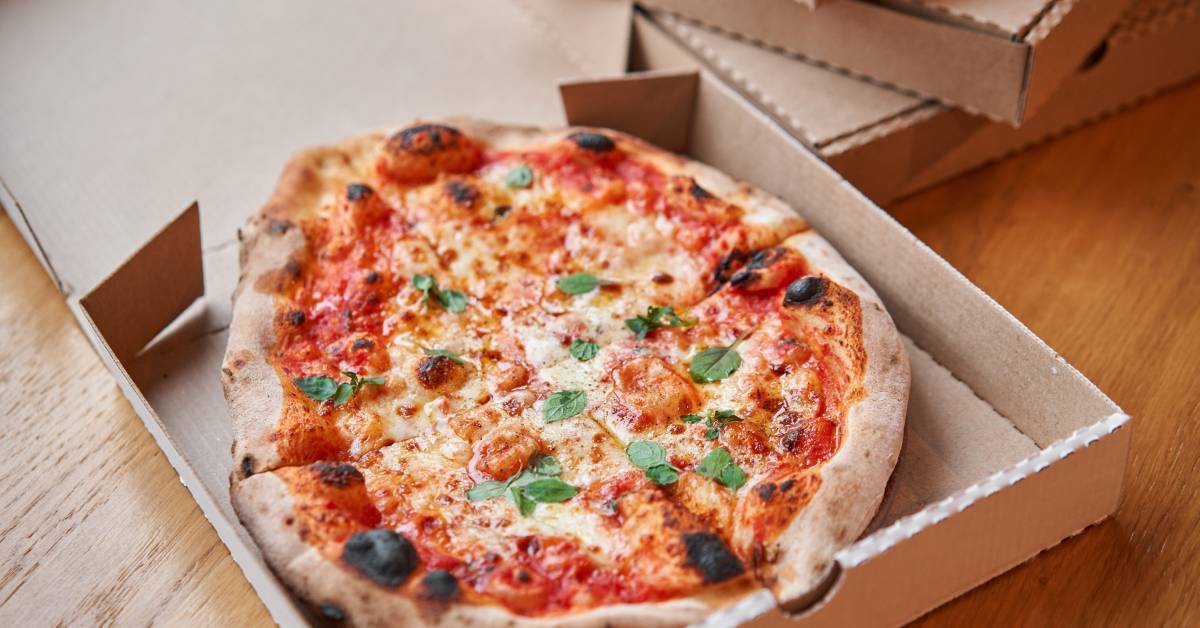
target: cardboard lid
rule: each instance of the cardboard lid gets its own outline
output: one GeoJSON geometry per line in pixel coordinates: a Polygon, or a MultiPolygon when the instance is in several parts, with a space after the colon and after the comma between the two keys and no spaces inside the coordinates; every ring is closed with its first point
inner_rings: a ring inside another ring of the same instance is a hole
{"type": "Polygon", "coordinates": [[[194,199],[204,208],[203,235],[206,250],[229,243],[243,220],[267,198],[284,163],[296,150],[375,128],[391,128],[417,117],[460,113],[519,123],[561,124],[556,78],[623,71],[630,9],[627,2],[600,0],[575,1],[571,12],[561,11],[553,0],[344,3],[242,2],[230,0],[192,4],[131,0],[82,4],[61,0],[0,4],[0,142],[0,198],[66,294],[84,293],[194,199]]]}

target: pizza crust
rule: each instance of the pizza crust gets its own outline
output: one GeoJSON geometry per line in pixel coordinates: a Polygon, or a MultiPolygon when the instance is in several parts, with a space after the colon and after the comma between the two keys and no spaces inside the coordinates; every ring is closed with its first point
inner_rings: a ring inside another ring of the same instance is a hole
{"type": "MultiPolygon", "coordinates": [[[[299,154],[288,165],[270,200],[240,233],[242,273],[237,286],[222,379],[234,429],[232,495],[237,514],[258,543],[268,563],[299,596],[314,604],[333,603],[345,611],[354,625],[494,625],[525,626],[678,625],[697,621],[758,589],[722,593],[720,589],[661,603],[606,606],[567,616],[539,619],[515,615],[499,606],[433,605],[392,593],[341,566],[306,544],[290,523],[293,500],[282,480],[268,472],[283,463],[272,437],[282,412],[284,393],[278,373],[267,359],[275,344],[276,294],[284,287],[289,269],[307,249],[303,232],[295,223],[338,196],[347,183],[360,180],[386,135],[375,133],[299,154]]],[[[783,234],[801,232],[782,243],[806,256],[811,268],[857,293],[862,307],[862,335],[866,351],[865,396],[849,410],[840,449],[820,469],[821,485],[811,501],[779,537],[779,560],[766,568],[776,599],[793,600],[817,586],[831,567],[834,553],[861,535],[877,510],[900,450],[909,386],[908,359],[896,329],[873,290],[840,256],[781,200],[706,165],[669,154],[633,138],[602,129],[623,140],[671,174],[691,175],[702,187],[746,210],[745,220],[783,234]]],[[[551,130],[509,126],[464,119],[442,121],[491,146],[504,147],[556,140],[577,129],[551,130]]]]}

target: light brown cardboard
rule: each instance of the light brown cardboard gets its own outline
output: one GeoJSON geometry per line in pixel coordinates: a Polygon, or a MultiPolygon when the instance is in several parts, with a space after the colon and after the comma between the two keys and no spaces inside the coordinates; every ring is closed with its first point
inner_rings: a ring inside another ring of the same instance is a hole
{"type": "Polygon", "coordinates": [[[1016,124],[1035,111],[1093,47],[1132,0],[999,0],[960,2],[937,0],[894,0],[878,3],[855,0],[843,0],[814,11],[804,10],[792,0],[758,0],[752,12],[737,0],[646,0],[647,5],[679,14],[719,29],[912,92],[954,104],[969,111],[1016,124]]]}
{"type": "MultiPolygon", "coordinates": [[[[876,530],[839,557],[840,570],[831,573],[832,594],[810,610],[802,623],[842,622],[887,623],[918,614],[1109,513],[1119,491],[1129,429],[1120,429],[1128,417],[1027,330],[742,97],[710,74],[661,74],[602,82],[609,97],[625,106],[605,116],[614,127],[635,128],[647,119],[691,118],[688,146],[693,155],[783,196],[834,242],[877,288],[910,341],[914,372],[908,443],[876,530]],[[876,582],[900,584],[911,596],[883,610],[863,594],[876,582]],[[942,550],[955,552],[955,559],[923,578],[913,566],[942,550]],[[662,96],[633,101],[627,95],[645,95],[654,84],[666,88],[662,96]],[[645,104],[642,113],[627,106],[632,101],[645,104]],[[693,102],[678,96],[694,88],[693,102]]],[[[285,625],[300,625],[306,618],[266,567],[227,503],[230,431],[217,377],[226,340],[228,297],[237,279],[236,247],[229,240],[203,249],[206,296],[184,310],[195,281],[144,321],[118,316],[129,302],[154,301],[163,293],[161,281],[143,281],[141,269],[158,266],[166,277],[193,273],[201,237],[189,210],[84,296],[70,299],[73,311],[131,402],[276,620],[285,625]],[[140,353],[132,345],[156,334],[163,319],[181,309],[184,313],[140,353]],[[123,345],[118,357],[109,342],[123,345]]],[[[269,181],[259,190],[214,211],[201,207],[205,235],[216,224],[237,225],[269,190],[269,181]]],[[[753,620],[764,625],[783,619],[769,595],[754,596],[713,621],[753,620]]],[[[72,274],[117,242],[90,238],[73,256],[50,250],[55,271],[72,274]]],[[[672,45],[670,39],[640,19],[633,48],[644,51],[672,45]]],[[[40,212],[73,210],[20,200],[30,226],[44,227],[40,212]]],[[[160,211],[118,214],[149,232],[160,211]]],[[[569,94],[586,94],[596,86],[576,80],[562,85],[565,102],[582,102],[569,94]]],[[[198,184],[226,165],[214,162],[196,172],[198,184]]]]}
{"type": "MultiPolygon", "coordinates": [[[[689,23],[665,14],[656,17],[662,25],[701,57],[703,62],[738,88],[822,156],[858,188],[881,203],[918,190],[1108,114],[1200,74],[1200,1],[1138,0],[1094,51],[1086,66],[1075,71],[1041,109],[1018,128],[913,96],[689,23]],[[776,76],[802,76],[803,80],[780,82],[776,76]]],[[[660,50],[656,64],[671,67],[697,67],[695,58],[666,59],[660,50]]]]}

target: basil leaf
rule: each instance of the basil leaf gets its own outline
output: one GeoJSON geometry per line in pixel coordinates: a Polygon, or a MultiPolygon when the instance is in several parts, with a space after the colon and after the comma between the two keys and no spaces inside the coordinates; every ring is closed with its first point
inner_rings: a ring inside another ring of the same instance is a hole
{"type": "Polygon", "coordinates": [[[705,431],[704,436],[705,439],[710,441],[715,440],[719,437],[719,432],[718,428],[710,427],[705,431]]]}
{"type": "Polygon", "coordinates": [[[509,497],[513,502],[522,516],[528,516],[533,513],[537,503],[527,497],[523,489],[517,486],[510,486],[508,492],[509,497]]]}
{"type": "Polygon", "coordinates": [[[734,463],[731,455],[727,449],[720,447],[709,452],[700,462],[695,469],[696,473],[704,477],[716,479],[725,467],[734,463]]]}
{"type": "Polygon", "coordinates": [[[336,382],[331,378],[327,376],[307,376],[293,379],[293,382],[301,392],[310,398],[317,401],[324,401],[334,396],[338,387],[336,382]]]}
{"type": "Polygon", "coordinates": [[[646,469],[645,473],[647,477],[657,485],[665,485],[677,482],[679,478],[678,472],[672,467],[666,464],[661,464],[646,469]]]}
{"type": "Polygon", "coordinates": [[[666,453],[663,447],[654,441],[644,440],[630,442],[626,449],[627,455],[632,463],[643,469],[648,469],[656,466],[665,465],[667,462],[666,453]]]}
{"type": "Polygon", "coordinates": [[[533,178],[533,172],[527,164],[522,164],[509,171],[505,180],[506,185],[510,188],[527,188],[532,184],[533,178]]]}
{"type": "Polygon", "coordinates": [[[436,281],[431,275],[417,274],[412,277],[412,283],[415,288],[426,293],[436,288],[436,281]]]}
{"type": "Polygon", "coordinates": [[[679,317],[672,306],[648,306],[646,315],[624,320],[627,327],[636,334],[637,340],[642,340],[651,331],[658,328],[667,326],[678,327],[686,327],[696,324],[696,320],[690,320],[679,317]]]}
{"type": "Polygon", "coordinates": [[[523,487],[523,491],[528,498],[534,501],[544,503],[556,503],[568,500],[578,493],[578,489],[557,479],[548,478],[534,481],[523,487]]]}
{"type": "Polygon", "coordinates": [[[479,501],[497,497],[503,495],[508,486],[508,482],[503,482],[492,480],[479,483],[467,492],[468,499],[472,501],[479,501]]]}
{"type": "Polygon", "coordinates": [[[629,329],[634,332],[638,340],[643,340],[647,334],[655,328],[654,326],[645,319],[641,317],[630,319],[626,319],[624,322],[629,329]]]}
{"type": "Polygon", "coordinates": [[[436,292],[436,296],[440,304],[447,310],[453,313],[460,313],[466,309],[468,301],[464,293],[454,290],[444,290],[436,292]]]}
{"type": "Polygon", "coordinates": [[[719,473],[718,479],[721,483],[734,490],[736,490],[745,484],[746,480],[744,472],[738,465],[731,463],[723,468],[719,473]]]}
{"type": "Polygon", "coordinates": [[[561,463],[555,457],[548,455],[540,455],[535,462],[533,466],[534,473],[546,476],[557,476],[561,474],[562,470],[561,463]]]}
{"type": "Polygon", "coordinates": [[[742,421],[742,418],[732,411],[726,410],[720,410],[712,412],[712,418],[722,423],[742,421]]]}
{"type": "Polygon", "coordinates": [[[697,423],[704,419],[702,416],[693,414],[682,415],[681,419],[684,423],[691,424],[697,423]]]}
{"type": "Polygon", "coordinates": [[[357,387],[350,383],[346,382],[338,384],[333,400],[333,404],[335,407],[343,405],[357,390],[357,387]]]}
{"type": "Polygon", "coordinates": [[[576,338],[572,342],[569,348],[569,353],[578,360],[585,362],[594,358],[598,353],[599,347],[596,343],[576,338]]]}
{"type": "Polygon", "coordinates": [[[451,351],[440,349],[436,349],[422,348],[424,354],[428,356],[435,356],[447,358],[459,364],[465,364],[465,361],[458,355],[451,351]]]}
{"type": "Polygon", "coordinates": [[[360,385],[364,384],[381,385],[385,384],[386,380],[385,376],[376,376],[374,377],[366,377],[359,380],[360,385]]]}
{"type": "Polygon", "coordinates": [[[591,274],[582,272],[572,274],[559,279],[556,284],[558,290],[570,295],[578,295],[590,292],[606,282],[591,274]]]}
{"type": "Polygon", "coordinates": [[[546,399],[543,408],[543,417],[546,422],[554,422],[572,417],[582,412],[587,407],[587,400],[585,391],[577,390],[565,390],[554,393],[546,399]]]}
{"type": "Polygon", "coordinates": [[[726,347],[714,347],[706,349],[700,352],[693,358],[689,367],[689,372],[694,382],[701,383],[714,382],[728,377],[740,367],[742,360],[733,345],[726,347]]]}

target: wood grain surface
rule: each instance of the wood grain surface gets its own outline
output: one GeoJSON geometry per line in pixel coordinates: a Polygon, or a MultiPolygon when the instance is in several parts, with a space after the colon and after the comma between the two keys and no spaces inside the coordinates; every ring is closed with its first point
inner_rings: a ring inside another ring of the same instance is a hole
{"type": "MultiPolygon", "coordinates": [[[[1195,582],[1200,575],[1200,495],[1200,285],[1200,86],[1198,82],[1120,115],[931,190],[888,208],[904,223],[1063,354],[1136,418],[1126,493],[1116,516],[921,619],[921,626],[1010,625],[1078,626],[1197,625],[1200,618],[1195,582]]],[[[271,620],[216,536],[79,331],[59,295],[7,219],[0,219],[0,412],[4,413],[0,436],[0,626],[115,623],[121,624],[264,625],[271,620]]]]}

